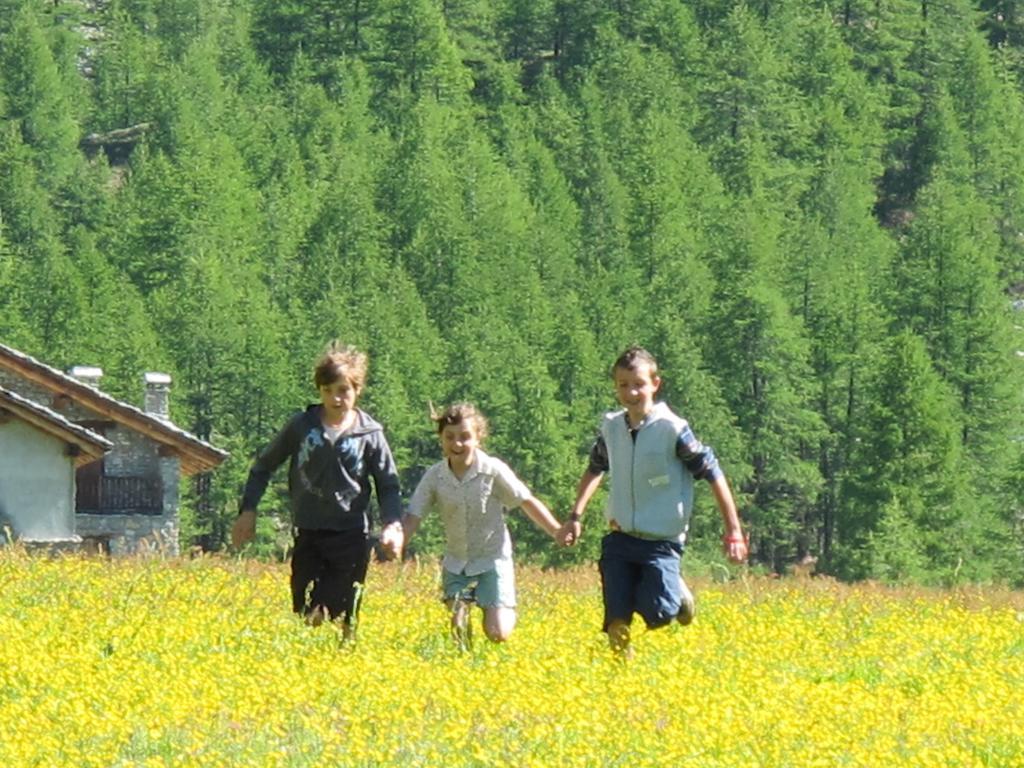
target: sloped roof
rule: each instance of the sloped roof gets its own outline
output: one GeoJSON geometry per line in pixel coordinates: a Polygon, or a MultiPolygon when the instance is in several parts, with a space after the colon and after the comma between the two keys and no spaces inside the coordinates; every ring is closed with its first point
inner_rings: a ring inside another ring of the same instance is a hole
{"type": "Polygon", "coordinates": [[[188,475],[212,470],[227,458],[228,453],[206,442],[166,420],[116,399],[62,372],[10,347],[0,343],[0,368],[9,370],[57,395],[63,395],[83,407],[128,428],[145,435],[173,453],[179,460],[183,474],[188,475]]]}
{"type": "Polygon", "coordinates": [[[9,414],[60,440],[76,447],[78,451],[73,454],[75,466],[80,466],[96,460],[113,447],[112,443],[100,435],[70,421],[58,413],[38,403],[32,401],[4,388],[0,387],[0,415],[9,414]]]}

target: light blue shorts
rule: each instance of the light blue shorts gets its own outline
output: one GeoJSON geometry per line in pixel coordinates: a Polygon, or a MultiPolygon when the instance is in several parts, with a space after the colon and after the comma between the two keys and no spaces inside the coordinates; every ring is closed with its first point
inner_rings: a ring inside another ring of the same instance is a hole
{"type": "Polygon", "coordinates": [[[451,600],[461,594],[472,597],[481,608],[498,607],[514,608],[516,604],[515,575],[512,560],[499,560],[494,568],[479,574],[469,575],[462,573],[454,573],[446,569],[442,568],[442,587],[445,601],[451,600]]]}

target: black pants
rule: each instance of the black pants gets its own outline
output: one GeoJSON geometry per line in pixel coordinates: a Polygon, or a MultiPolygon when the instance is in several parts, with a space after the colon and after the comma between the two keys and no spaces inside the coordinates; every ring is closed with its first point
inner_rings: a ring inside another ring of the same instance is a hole
{"type": "Polygon", "coordinates": [[[296,534],[292,560],[291,587],[294,612],[305,615],[320,605],[326,609],[331,619],[343,616],[345,624],[352,624],[358,610],[356,598],[356,584],[362,585],[365,581],[370,555],[369,537],[362,530],[342,531],[299,529],[296,534]]]}

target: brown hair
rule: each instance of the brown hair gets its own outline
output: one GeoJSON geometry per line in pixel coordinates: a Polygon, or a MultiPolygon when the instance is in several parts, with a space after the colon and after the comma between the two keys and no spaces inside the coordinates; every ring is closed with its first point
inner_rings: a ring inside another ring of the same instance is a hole
{"type": "Polygon", "coordinates": [[[475,429],[477,438],[481,441],[489,434],[489,425],[487,419],[473,404],[466,402],[458,402],[450,405],[440,412],[435,411],[431,404],[431,419],[435,422],[437,433],[441,434],[446,427],[465,421],[472,423],[475,429]]]}
{"type": "Polygon", "coordinates": [[[651,376],[653,378],[658,376],[658,365],[656,360],[652,354],[642,347],[638,346],[630,346],[617,358],[610,371],[611,376],[614,378],[616,369],[621,369],[629,371],[635,371],[640,365],[647,365],[651,376]]]}
{"type": "Polygon", "coordinates": [[[314,382],[317,388],[333,384],[342,378],[346,379],[355,389],[360,390],[364,387],[367,371],[367,358],[366,354],[335,339],[330,342],[314,366],[314,382]]]}

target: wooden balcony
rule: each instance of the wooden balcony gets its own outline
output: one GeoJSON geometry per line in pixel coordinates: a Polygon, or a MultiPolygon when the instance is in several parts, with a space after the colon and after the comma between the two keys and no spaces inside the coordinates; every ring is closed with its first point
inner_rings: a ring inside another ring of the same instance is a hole
{"type": "Polygon", "coordinates": [[[158,515],[162,514],[163,489],[159,479],[134,477],[79,476],[77,480],[76,497],[76,512],[82,514],[131,514],[158,515]]]}

